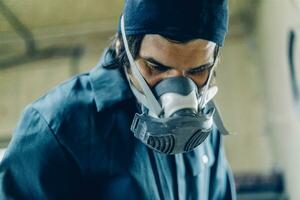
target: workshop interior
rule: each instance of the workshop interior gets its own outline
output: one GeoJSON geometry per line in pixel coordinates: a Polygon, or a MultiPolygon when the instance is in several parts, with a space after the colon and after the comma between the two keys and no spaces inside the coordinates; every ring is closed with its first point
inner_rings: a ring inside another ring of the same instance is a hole
{"type": "MultiPolygon", "coordinates": [[[[217,68],[217,82],[219,89],[216,100],[224,120],[225,125],[233,134],[225,137],[225,144],[226,154],[234,175],[238,197],[242,200],[283,200],[287,199],[296,200],[300,199],[300,148],[299,144],[300,138],[300,0],[229,0],[230,17],[229,24],[229,31],[224,46],[221,50],[220,62],[217,68]]],[[[0,161],[4,154],[23,109],[30,103],[61,82],[77,74],[89,71],[96,65],[104,49],[109,43],[112,37],[116,32],[123,1],[119,0],[87,0],[83,1],[73,0],[25,0],[21,1],[13,0],[0,0],[0,161]]]]}

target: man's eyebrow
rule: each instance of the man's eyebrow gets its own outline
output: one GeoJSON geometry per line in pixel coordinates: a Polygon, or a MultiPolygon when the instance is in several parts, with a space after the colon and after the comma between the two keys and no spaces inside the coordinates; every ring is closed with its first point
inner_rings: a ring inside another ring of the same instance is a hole
{"type": "MultiPolygon", "coordinates": [[[[186,70],[186,71],[191,72],[196,71],[200,71],[205,70],[211,68],[214,64],[214,62],[212,61],[209,62],[204,64],[196,67],[191,67],[186,70]]],[[[153,63],[153,64],[166,69],[166,70],[170,69],[174,69],[174,67],[167,66],[159,62],[153,58],[151,57],[146,57],[148,58],[143,58],[148,62],[153,63]]]]}
{"type": "Polygon", "coordinates": [[[215,62],[208,62],[208,63],[201,65],[197,67],[192,67],[185,71],[191,72],[198,71],[203,71],[213,67],[214,63],[215,62]]]}
{"type": "Polygon", "coordinates": [[[163,68],[170,69],[174,68],[173,67],[167,66],[159,62],[153,58],[149,57],[145,58],[144,59],[148,62],[153,63],[153,64],[163,68]]]}

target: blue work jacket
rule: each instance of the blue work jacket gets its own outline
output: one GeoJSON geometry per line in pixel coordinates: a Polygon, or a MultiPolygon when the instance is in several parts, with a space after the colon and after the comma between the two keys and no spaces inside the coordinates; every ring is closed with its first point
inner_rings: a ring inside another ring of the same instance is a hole
{"type": "Polygon", "coordinates": [[[224,154],[221,135],[216,128],[206,141],[191,152],[175,155],[165,155],[151,150],[137,139],[130,130],[130,126],[135,113],[138,112],[138,106],[120,67],[116,69],[107,69],[107,66],[115,64],[112,51],[106,50],[99,64],[88,73],[81,74],[59,85],[25,108],[5,155],[0,165],[0,200],[69,200],[81,199],[85,200],[102,199],[106,200],[115,199],[140,200],[144,199],[155,200],[192,200],[196,199],[207,200],[235,199],[235,191],[232,176],[224,154]]]}

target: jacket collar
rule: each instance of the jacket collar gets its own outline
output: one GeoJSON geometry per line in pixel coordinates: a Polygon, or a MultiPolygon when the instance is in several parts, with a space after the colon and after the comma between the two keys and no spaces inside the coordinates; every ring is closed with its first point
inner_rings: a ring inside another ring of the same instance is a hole
{"type": "Polygon", "coordinates": [[[92,89],[94,93],[96,106],[98,112],[115,104],[133,97],[132,93],[129,86],[121,67],[119,67],[116,69],[106,69],[105,66],[116,64],[113,55],[113,51],[109,49],[106,49],[103,54],[97,66],[90,71],[90,77],[92,89]]]}

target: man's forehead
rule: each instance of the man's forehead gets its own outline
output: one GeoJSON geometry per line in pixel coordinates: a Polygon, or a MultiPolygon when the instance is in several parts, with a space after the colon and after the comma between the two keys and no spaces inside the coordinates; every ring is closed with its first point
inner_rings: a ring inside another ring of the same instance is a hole
{"type": "Polygon", "coordinates": [[[206,49],[211,48],[213,48],[217,45],[214,42],[202,39],[195,39],[187,41],[179,41],[167,38],[158,34],[146,34],[143,39],[142,43],[161,45],[170,45],[176,47],[190,47],[206,49]]]}
{"type": "Polygon", "coordinates": [[[144,38],[141,44],[140,52],[140,56],[144,58],[148,58],[150,57],[161,62],[166,65],[174,66],[178,65],[182,66],[185,65],[192,66],[196,66],[210,62],[214,58],[214,54],[216,43],[209,41],[201,39],[195,39],[184,43],[170,40],[160,35],[152,34],[147,34],[144,38]]]}

